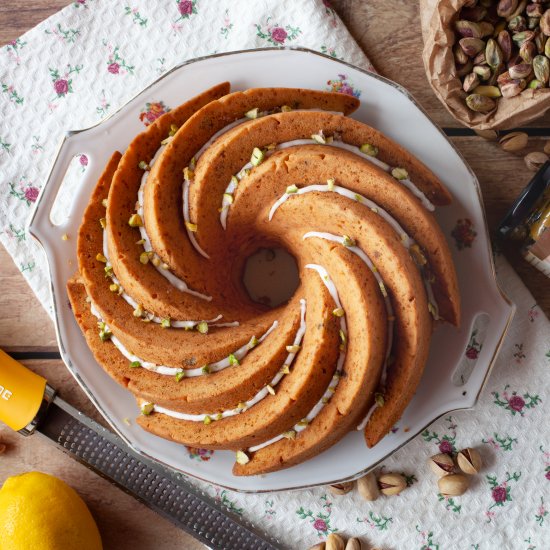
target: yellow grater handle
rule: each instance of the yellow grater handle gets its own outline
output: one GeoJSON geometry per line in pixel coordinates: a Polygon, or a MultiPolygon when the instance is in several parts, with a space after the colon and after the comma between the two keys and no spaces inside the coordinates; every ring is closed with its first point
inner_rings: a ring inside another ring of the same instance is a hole
{"type": "Polygon", "coordinates": [[[0,420],[14,430],[19,431],[30,425],[37,415],[42,403],[46,388],[46,379],[36,374],[0,350],[0,420]]]}

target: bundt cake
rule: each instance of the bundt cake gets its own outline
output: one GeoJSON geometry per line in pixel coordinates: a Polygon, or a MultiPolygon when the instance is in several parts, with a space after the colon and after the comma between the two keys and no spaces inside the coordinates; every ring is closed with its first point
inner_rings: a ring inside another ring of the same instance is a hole
{"type": "Polygon", "coordinates": [[[359,105],[358,99],[346,95],[302,89],[266,88],[230,93],[229,83],[221,83],[159,118],[133,140],[123,155],[115,151],[93,191],[79,231],[77,250],[79,271],[66,285],[75,317],[97,361],[111,377],[134,394],[141,410],[137,423],[153,434],[194,447],[237,451],[234,475],[254,475],[291,467],[327,449],[352,430],[364,430],[367,446],[376,445],[398,420],[415,392],[427,359],[434,324],[445,321],[457,326],[460,321],[460,301],[455,271],[446,241],[432,213],[436,206],[448,204],[452,198],[435,175],[415,157],[375,129],[348,117],[359,105]],[[285,248],[296,260],[301,282],[288,302],[273,309],[251,300],[242,283],[246,260],[260,248],[285,248]]]}

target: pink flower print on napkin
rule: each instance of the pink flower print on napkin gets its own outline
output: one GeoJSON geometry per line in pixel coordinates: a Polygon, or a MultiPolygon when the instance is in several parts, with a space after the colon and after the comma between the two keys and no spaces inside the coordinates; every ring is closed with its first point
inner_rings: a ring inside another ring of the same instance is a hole
{"type": "Polygon", "coordinates": [[[271,31],[271,36],[274,41],[278,43],[283,44],[288,35],[284,28],[280,27],[274,27],[271,31]]]}
{"type": "Polygon", "coordinates": [[[118,63],[114,62],[108,65],[108,72],[110,72],[112,74],[118,74],[119,72],[120,66],[118,63]]]}
{"type": "Polygon", "coordinates": [[[290,25],[283,26],[278,23],[273,24],[270,16],[263,22],[253,24],[256,28],[256,35],[274,46],[282,46],[288,41],[294,41],[302,32],[299,27],[293,27],[290,25]]]}

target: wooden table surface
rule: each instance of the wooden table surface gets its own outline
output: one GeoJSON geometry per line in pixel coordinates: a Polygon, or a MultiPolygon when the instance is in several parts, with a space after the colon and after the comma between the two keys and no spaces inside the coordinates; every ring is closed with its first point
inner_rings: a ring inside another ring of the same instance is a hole
{"type": "MultiPolygon", "coordinates": [[[[134,500],[37,437],[27,440],[0,425],[0,440],[9,446],[0,459],[0,485],[7,476],[23,471],[38,470],[58,475],[75,487],[89,505],[99,525],[106,549],[188,549],[203,548],[200,544],[134,500]]],[[[333,0],[333,5],[379,71],[408,88],[436,122],[444,128],[460,128],[459,124],[448,114],[430,89],[424,73],[421,57],[422,43],[417,2],[403,2],[399,0],[333,0]]],[[[99,416],[59,359],[53,325],[4,249],[0,245],[0,347],[15,356],[32,369],[47,377],[65,399],[89,415],[99,420],[99,416]]],[[[467,131],[460,132],[453,141],[477,175],[482,187],[489,228],[494,230],[514,199],[532,176],[526,169],[522,157],[503,152],[496,143],[487,142],[467,131]]],[[[65,0],[37,0],[31,3],[20,0],[3,0],[0,4],[0,46],[12,40],[71,2],[65,0]]],[[[509,257],[512,263],[547,315],[550,311],[550,296],[547,278],[518,257],[509,257]]],[[[549,115],[530,125],[528,132],[539,133],[532,129],[548,128],[550,119],[549,115]]],[[[532,137],[528,150],[542,150],[544,137],[532,137]]]]}

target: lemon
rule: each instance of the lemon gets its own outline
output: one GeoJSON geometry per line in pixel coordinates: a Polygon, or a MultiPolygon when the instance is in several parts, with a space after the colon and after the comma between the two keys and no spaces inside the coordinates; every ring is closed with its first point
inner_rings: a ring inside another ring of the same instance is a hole
{"type": "Polygon", "coordinates": [[[87,506],[74,490],[61,480],[53,476],[38,472],[31,472],[7,478],[0,492],[0,549],[5,550],[102,550],[101,539],[95,522],[87,506]]]}

